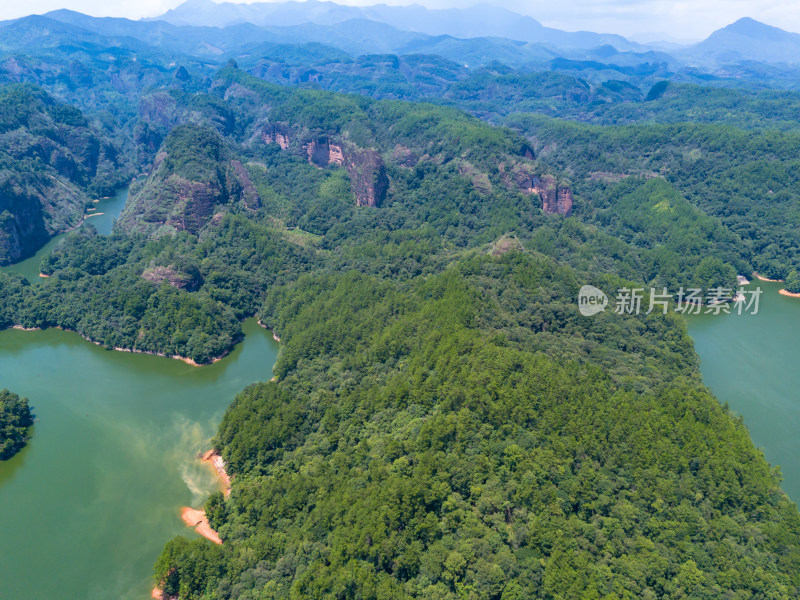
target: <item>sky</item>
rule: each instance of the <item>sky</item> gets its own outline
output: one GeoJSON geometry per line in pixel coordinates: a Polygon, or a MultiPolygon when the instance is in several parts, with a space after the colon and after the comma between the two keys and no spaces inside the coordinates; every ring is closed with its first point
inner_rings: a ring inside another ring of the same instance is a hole
{"type": "MultiPolygon", "coordinates": [[[[560,2],[549,0],[482,0],[486,3],[497,4],[534,17],[545,25],[571,31],[582,29],[607,33],[617,33],[645,41],[650,41],[644,38],[690,41],[703,39],[713,31],[745,16],[791,31],[800,31],[800,4],[795,0],[564,0],[560,2]]],[[[31,14],[39,14],[60,8],[67,8],[96,16],[117,16],[137,19],[143,17],[156,16],[180,4],[182,0],[0,0],[0,20],[15,18],[31,14]]],[[[415,0],[431,8],[442,8],[473,5],[481,0],[415,0]]],[[[336,0],[342,4],[406,4],[411,0],[336,0]]]]}

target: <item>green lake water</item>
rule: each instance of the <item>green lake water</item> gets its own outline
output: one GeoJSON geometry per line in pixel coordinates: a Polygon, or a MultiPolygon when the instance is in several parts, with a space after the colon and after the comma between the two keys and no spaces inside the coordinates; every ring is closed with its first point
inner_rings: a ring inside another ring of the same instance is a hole
{"type": "MultiPolygon", "coordinates": [[[[29,398],[37,418],[30,444],[10,461],[0,462],[0,598],[36,600],[145,600],[152,587],[152,565],[166,541],[178,534],[197,536],[180,519],[181,506],[198,506],[219,485],[210,469],[194,457],[207,448],[225,409],[245,385],[269,379],[279,349],[269,334],[250,319],[244,323],[245,339],[229,356],[211,366],[195,368],[174,359],[107,351],[81,339],[77,334],[55,330],[27,332],[10,330],[0,332],[0,385],[29,398]]],[[[753,282],[763,290],[757,315],[701,315],[687,318],[706,385],[745,420],[755,444],[764,449],[767,460],[782,467],[785,491],[796,501],[800,498],[800,394],[800,348],[800,300],[779,296],[780,284],[753,282]]],[[[128,196],[125,189],[112,198],[99,201],[96,210],[105,214],[88,218],[101,234],[108,235],[128,196]]],[[[20,272],[37,282],[41,258],[61,240],[59,235],[35,256],[5,269],[20,272]]]]}
{"type": "MultiPolygon", "coordinates": [[[[123,209],[128,197],[128,188],[122,188],[112,197],[100,199],[93,205],[94,209],[87,212],[86,222],[91,223],[101,235],[110,235],[114,223],[123,209]]],[[[52,251],[66,234],[61,234],[54,237],[34,255],[24,260],[9,266],[0,267],[0,271],[20,273],[33,283],[40,282],[39,274],[42,258],[52,251]]]]}
{"type": "MultiPolygon", "coordinates": [[[[220,484],[209,467],[194,458],[208,447],[224,412],[239,391],[251,383],[270,379],[279,346],[252,318],[243,324],[245,340],[228,356],[213,365],[196,368],[176,360],[154,356],[107,351],[71,333],[54,329],[29,332],[14,330],[0,331],[0,385],[30,399],[37,419],[29,445],[10,461],[0,462],[0,600],[143,600],[151,596],[153,564],[166,541],[179,534],[198,536],[179,518],[182,505],[199,507],[220,484]]],[[[104,236],[109,234],[127,199],[127,190],[120,190],[114,197],[100,200],[88,214],[104,213],[87,218],[104,236]]],[[[64,236],[55,236],[36,256],[2,269],[21,273],[37,283],[41,260],[64,236]]]]}
{"type": "Polygon", "coordinates": [[[223,413],[238,392],[250,383],[269,380],[278,349],[270,334],[251,319],[244,323],[245,339],[230,355],[213,365],[197,368],[174,359],[104,350],[72,333],[58,330],[32,331],[7,330],[0,333],[0,385],[29,398],[37,419],[29,445],[10,461],[0,462],[0,598],[35,600],[145,600],[152,588],[152,566],[166,541],[178,534],[197,536],[179,519],[181,506],[199,506],[219,484],[210,468],[194,457],[207,448],[223,413]]]}
{"type": "Polygon", "coordinates": [[[800,502],[800,385],[800,300],[779,295],[782,284],[755,281],[744,289],[751,290],[759,286],[762,290],[758,314],[703,315],[688,317],[689,330],[701,360],[701,370],[704,381],[721,402],[727,402],[735,413],[742,415],[755,444],[762,449],[771,464],[780,466],[784,477],[783,488],[794,502],[800,502]]]}

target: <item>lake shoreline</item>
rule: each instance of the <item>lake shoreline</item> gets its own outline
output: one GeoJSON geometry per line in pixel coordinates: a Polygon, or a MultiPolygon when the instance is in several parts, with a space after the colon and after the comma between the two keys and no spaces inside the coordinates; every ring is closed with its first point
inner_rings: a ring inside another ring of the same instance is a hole
{"type": "Polygon", "coordinates": [[[271,333],[274,340],[279,343],[281,342],[281,338],[272,330],[266,325],[259,320],[257,318],[257,321],[258,325],[267,330],[271,333]]]}
{"type": "Polygon", "coordinates": [[[229,497],[231,492],[231,478],[227,471],[226,465],[219,451],[215,449],[211,449],[204,453],[198,455],[198,459],[212,467],[223,487],[223,494],[225,497],[229,497]]]}
{"type": "Polygon", "coordinates": [[[218,545],[224,544],[216,531],[212,528],[206,515],[204,509],[196,509],[189,507],[182,507],[181,512],[181,518],[187,526],[195,529],[195,531],[203,537],[218,545]]]}
{"type": "Polygon", "coordinates": [[[794,293],[790,292],[785,289],[781,289],[780,291],[779,289],[779,294],[783,295],[783,296],[795,298],[800,298],[800,293],[794,293]]]}
{"type": "MultiPolygon", "coordinates": [[[[222,354],[212,358],[210,362],[206,363],[199,363],[191,358],[178,355],[168,355],[164,353],[131,348],[115,347],[105,349],[112,351],[125,352],[129,353],[150,355],[179,360],[191,366],[196,367],[209,366],[221,360],[231,353],[233,349],[237,345],[243,340],[243,336],[239,336],[234,342],[232,347],[228,349],[222,354]]],[[[57,326],[51,328],[77,334],[86,341],[98,346],[104,347],[102,343],[94,340],[77,331],[57,326]]],[[[22,331],[42,331],[49,328],[36,327],[29,328],[16,324],[7,328],[22,331]]]]}
{"type": "Polygon", "coordinates": [[[785,281],[786,280],[778,279],[770,279],[762,276],[755,272],[752,274],[759,280],[765,282],[780,283],[785,281]]]}

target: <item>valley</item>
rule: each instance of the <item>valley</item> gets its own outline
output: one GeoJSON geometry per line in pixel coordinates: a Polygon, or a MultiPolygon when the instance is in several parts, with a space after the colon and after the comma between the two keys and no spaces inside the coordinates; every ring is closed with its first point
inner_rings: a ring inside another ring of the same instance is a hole
{"type": "Polygon", "coordinates": [[[61,10],[0,22],[0,386],[30,400],[36,423],[0,431],[17,454],[0,464],[0,596],[37,598],[146,598],[155,586],[178,600],[316,598],[520,600],[524,598],[792,598],[800,594],[800,469],[793,437],[797,300],[777,292],[800,289],[800,130],[797,125],[800,36],[744,17],[689,45],[643,44],[612,33],[561,30],[493,5],[456,9],[281,2],[244,5],[193,0],[158,17],[136,21],[61,10]],[[688,288],[734,296],[741,275],[767,277],[758,315],[680,315],[673,299],[688,288]],[[663,291],[668,311],[579,311],[578,296],[587,285],[604,294],[642,288],[642,307],[663,291]],[[231,493],[196,455],[214,449],[227,467],[231,493]]]}

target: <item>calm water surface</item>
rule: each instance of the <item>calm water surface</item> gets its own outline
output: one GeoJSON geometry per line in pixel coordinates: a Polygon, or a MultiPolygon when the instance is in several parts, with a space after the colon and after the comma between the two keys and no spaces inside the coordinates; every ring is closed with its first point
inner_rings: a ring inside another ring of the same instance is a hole
{"type": "Polygon", "coordinates": [[[695,316],[688,319],[689,330],[701,360],[701,369],[704,380],[722,403],[727,402],[735,412],[742,415],[756,445],[762,448],[771,464],[780,466],[784,477],[783,488],[795,502],[800,501],[800,387],[800,300],[779,295],[782,284],[755,281],[745,288],[751,290],[758,286],[763,290],[757,315],[707,315],[695,316]]]}
{"type": "MultiPolygon", "coordinates": [[[[114,223],[123,209],[128,197],[128,188],[122,188],[114,196],[98,200],[94,205],[94,209],[87,212],[86,222],[92,223],[101,235],[110,235],[114,223]]],[[[66,234],[60,234],[55,236],[33,256],[12,265],[0,267],[0,271],[20,273],[33,283],[37,283],[41,280],[39,276],[42,258],[51,252],[60,242],[66,234]]]]}
{"type": "Polygon", "coordinates": [[[187,505],[199,506],[218,484],[209,468],[193,457],[208,446],[224,411],[238,392],[251,383],[270,379],[278,345],[252,319],[244,323],[245,339],[229,356],[211,366],[195,368],[173,359],[105,350],[81,339],[77,334],[55,330],[27,332],[15,330],[0,331],[0,385],[29,398],[37,418],[29,445],[10,461],[0,462],[0,598],[7,599],[46,600],[145,599],[152,588],[152,566],[165,542],[177,534],[198,535],[180,521],[180,507],[187,505]]]}
{"type": "MultiPolygon", "coordinates": [[[[219,484],[208,467],[195,459],[196,454],[208,448],[222,415],[237,393],[250,383],[270,379],[278,345],[252,319],[244,323],[245,340],[228,357],[211,366],[196,368],[172,359],[103,350],[74,334],[57,330],[26,332],[14,330],[0,331],[0,385],[29,398],[37,418],[29,445],[12,460],[0,463],[0,598],[35,600],[138,600],[150,597],[153,564],[165,542],[177,534],[198,535],[179,520],[181,506],[199,506],[219,484]]],[[[109,234],[129,195],[125,188],[111,198],[99,200],[87,220],[104,236],[109,234]]],[[[38,282],[41,260],[64,236],[56,236],[33,257],[2,269],[22,273],[32,282],[38,282]]]]}

